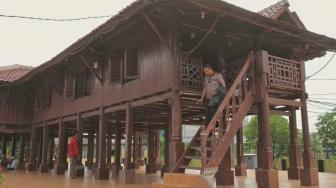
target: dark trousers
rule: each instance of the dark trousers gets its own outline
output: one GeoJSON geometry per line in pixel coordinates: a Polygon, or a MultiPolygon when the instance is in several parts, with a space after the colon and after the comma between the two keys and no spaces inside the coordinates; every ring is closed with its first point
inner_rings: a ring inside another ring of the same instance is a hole
{"type": "Polygon", "coordinates": [[[206,104],[205,115],[205,120],[204,125],[207,127],[210,122],[215,114],[219,106],[218,105],[208,106],[209,101],[207,100],[205,104],[206,104]]]}

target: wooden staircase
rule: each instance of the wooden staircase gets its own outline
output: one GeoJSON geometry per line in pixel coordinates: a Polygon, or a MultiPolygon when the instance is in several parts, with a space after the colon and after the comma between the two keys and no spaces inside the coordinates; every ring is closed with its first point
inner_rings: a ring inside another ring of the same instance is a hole
{"type": "Polygon", "coordinates": [[[254,57],[252,51],[248,56],[236,78],[229,89],[227,94],[220,105],[216,113],[207,127],[203,126],[200,128],[192,139],[188,147],[171,170],[174,173],[184,173],[186,169],[200,170],[202,172],[206,171],[209,169],[213,170],[218,168],[230,146],[231,143],[236,133],[240,127],[244,118],[253,104],[255,99],[254,89],[255,87],[255,81],[253,75],[254,68],[253,65],[254,57]],[[202,166],[200,167],[189,167],[191,160],[201,160],[202,166]]]}

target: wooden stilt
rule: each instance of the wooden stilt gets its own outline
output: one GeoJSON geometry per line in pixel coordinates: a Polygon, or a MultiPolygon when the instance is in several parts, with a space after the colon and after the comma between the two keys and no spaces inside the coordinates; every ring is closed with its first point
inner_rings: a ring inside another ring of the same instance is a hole
{"type": "Polygon", "coordinates": [[[48,159],[49,169],[53,169],[54,167],[54,163],[53,159],[54,155],[54,148],[55,144],[54,140],[54,136],[51,136],[49,139],[49,146],[48,159]]]}
{"type": "MultiPolygon", "coordinates": [[[[27,165],[26,166],[27,171],[32,171],[36,170],[36,146],[37,134],[37,130],[35,129],[33,129],[31,133],[30,144],[30,150],[29,161],[27,165]]],[[[5,140],[4,141],[5,143],[5,140]]]]}
{"type": "Polygon", "coordinates": [[[19,160],[19,164],[17,169],[20,170],[24,169],[25,155],[26,139],[27,139],[25,135],[21,135],[20,142],[20,147],[19,160]]]}
{"type": "Polygon", "coordinates": [[[290,133],[290,142],[288,151],[289,157],[288,177],[288,179],[292,179],[297,180],[299,179],[301,166],[301,153],[299,144],[297,142],[297,134],[296,115],[296,110],[293,108],[291,108],[290,113],[289,119],[290,133]]]}
{"type": "Polygon", "coordinates": [[[83,144],[83,134],[81,115],[79,112],[77,115],[77,120],[76,125],[77,131],[81,131],[82,133],[80,137],[78,139],[79,155],[78,162],[78,166],[83,166],[82,158],[83,144]]]}
{"type": "Polygon", "coordinates": [[[45,122],[45,124],[43,128],[42,146],[42,156],[40,168],[40,172],[43,173],[47,173],[49,170],[48,157],[48,153],[49,137],[49,128],[45,122]]]}
{"type": "Polygon", "coordinates": [[[243,139],[243,127],[241,127],[238,131],[236,135],[237,149],[237,165],[235,167],[235,175],[238,176],[246,176],[247,174],[247,167],[245,163],[244,162],[244,156],[243,139]]]}
{"type": "Polygon", "coordinates": [[[146,171],[147,174],[156,173],[155,156],[155,129],[154,131],[152,127],[149,127],[148,130],[148,158],[147,162],[146,171]]]}
{"type": "Polygon", "coordinates": [[[257,67],[257,77],[258,89],[260,93],[260,102],[258,106],[258,116],[259,118],[258,125],[260,128],[260,136],[261,141],[259,147],[258,155],[262,155],[262,159],[260,162],[258,157],[258,163],[260,167],[257,170],[257,175],[258,188],[279,188],[278,172],[273,169],[273,157],[272,153],[270,133],[269,116],[270,112],[269,107],[267,85],[267,74],[268,56],[267,52],[263,51],[259,51],[256,55],[257,61],[256,59],[257,67]]]}
{"type": "Polygon", "coordinates": [[[17,138],[14,134],[14,136],[12,136],[12,145],[11,152],[11,156],[14,157],[16,156],[16,148],[17,142],[17,138]]]}
{"type": "Polygon", "coordinates": [[[122,181],[126,184],[130,184],[135,182],[135,171],[132,167],[131,163],[132,153],[132,137],[134,129],[133,124],[133,110],[131,109],[130,104],[127,105],[126,114],[126,127],[125,132],[126,136],[125,140],[126,148],[126,156],[124,166],[124,174],[123,179],[122,181]]]}
{"type": "Polygon", "coordinates": [[[107,125],[107,118],[105,114],[104,115],[104,111],[103,107],[100,108],[99,123],[99,135],[98,144],[99,152],[100,152],[98,156],[98,167],[96,171],[96,179],[102,180],[110,178],[109,177],[109,168],[107,168],[106,163],[106,143],[107,125]]]}
{"type": "Polygon", "coordinates": [[[106,159],[107,167],[109,168],[111,167],[111,163],[112,151],[112,133],[109,131],[107,134],[107,145],[106,149],[107,161],[106,159]]]}
{"type": "Polygon", "coordinates": [[[155,130],[155,161],[156,171],[157,171],[161,169],[161,165],[160,150],[160,130],[155,130]]]}
{"type": "Polygon", "coordinates": [[[169,167],[171,170],[175,164],[184,151],[184,145],[182,141],[182,120],[181,103],[180,99],[179,94],[176,90],[173,94],[171,101],[171,114],[170,112],[171,118],[171,126],[170,124],[171,130],[171,141],[169,145],[169,167]]]}
{"type": "Polygon", "coordinates": [[[65,164],[64,160],[65,152],[64,153],[66,143],[65,126],[62,117],[61,117],[59,121],[58,134],[58,145],[56,151],[57,158],[56,158],[55,173],[57,175],[63,175],[65,172],[66,167],[65,164]]]}
{"type": "Polygon", "coordinates": [[[114,178],[119,177],[119,173],[121,166],[120,156],[121,154],[121,129],[120,124],[117,124],[116,127],[115,144],[115,163],[112,169],[112,175],[114,178]]]}
{"type": "Polygon", "coordinates": [[[88,134],[88,141],[87,156],[87,160],[85,165],[88,169],[92,169],[91,168],[93,164],[94,154],[94,133],[93,131],[89,131],[88,134]]]}

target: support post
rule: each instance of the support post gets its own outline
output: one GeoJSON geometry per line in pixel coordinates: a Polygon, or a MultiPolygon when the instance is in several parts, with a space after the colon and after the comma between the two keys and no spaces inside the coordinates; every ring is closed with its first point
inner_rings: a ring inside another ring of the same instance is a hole
{"type": "Polygon", "coordinates": [[[11,152],[11,156],[15,157],[16,155],[16,149],[17,139],[15,135],[13,135],[12,138],[12,145],[11,152]]]}
{"type": "Polygon", "coordinates": [[[289,119],[290,133],[290,142],[288,151],[289,157],[288,177],[288,179],[297,180],[299,179],[300,173],[301,154],[300,147],[297,141],[297,134],[296,115],[296,110],[293,108],[291,108],[290,111],[289,119]]]}
{"type": "MultiPolygon", "coordinates": [[[[308,123],[307,104],[307,96],[305,86],[305,79],[302,79],[302,83],[301,102],[302,103],[301,110],[302,129],[303,139],[303,148],[304,146],[303,164],[304,168],[300,170],[300,182],[302,186],[317,186],[319,185],[318,174],[318,168],[317,170],[316,165],[314,162],[311,144],[310,141],[309,127],[308,123]]],[[[301,78],[305,78],[306,77],[305,72],[305,67],[304,62],[301,62],[301,78]]]]}
{"type": "Polygon", "coordinates": [[[103,107],[100,108],[99,121],[99,137],[98,142],[99,152],[100,152],[98,156],[98,167],[96,171],[96,178],[100,180],[104,180],[109,178],[109,168],[107,168],[106,163],[106,142],[107,124],[107,118],[104,112],[104,111],[103,107]]]}
{"type": "MultiPolygon", "coordinates": [[[[161,174],[162,178],[164,174],[165,173],[169,172],[169,151],[170,135],[170,130],[168,126],[165,130],[164,137],[164,168],[162,170],[161,174]]],[[[169,124],[170,126],[170,123],[169,124]]]]}
{"type": "Polygon", "coordinates": [[[148,131],[148,158],[147,162],[146,171],[147,174],[156,173],[155,156],[155,132],[152,127],[149,126],[148,131]]]}
{"type": "Polygon", "coordinates": [[[119,177],[119,172],[121,167],[121,163],[120,159],[121,155],[121,137],[122,135],[121,130],[121,126],[122,125],[118,124],[116,126],[115,144],[115,163],[112,169],[112,175],[114,178],[119,177]]]}
{"type": "Polygon", "coordinates": [[[79,150],[78,153],[79,151],[78,164],[76,165],[80,166],[83,166],[82,158],[83,144],[83,131],[82,124],[81,115],[79,112],[77,115],[76,127],[77,131],[80,131],[81,133],[80,137],[78,139],[78,146],[79,150]]]}
{"type": "Polygon", "coordinates": [[[37,130],[35,129],[33,129],[31,133],[30,144],[29,161],[26,165],[27,172],[28,171],[35,171],[36,169],[36,146],[37,134],[37,130]]]}
{"type": "Polygon", "coordinates": [[[21,135],[20,146],[19,160],[19,164],[17,169],[20,170],[24,169],[25,155],[26,140],[26,136],[25,135],[21,135]]]}
{"type": "Polygon", "coordinates": [[[184,145],[182,141],[182,120],[181,103],[178,91],[173,91],[172,97],[171,100],[171,109],[170,113],[171,117],[171,121],[169,121],[171,124],[171,135],[172,135],[170,144],[169,145],[169,161],[170,159],[169,166],[170,170],[175,165],[177,161],[184,151],[184,145]]]}
{"type": "Polygon", "coordinates": [[[3,137],[2,147],[3,155],[4,158],[8,157],[7,156],[7,137],[5,134],[3,137]]]}
{"type": "Polygon", "coordinates": [[[48,156],[48,152],[49,136],[49,128],[45,122],[43,129],[42,146],[42,157],[40,167],[40,172],[43,173],[47,173],[49,171],[48,156]]]}
{"type": "Polygon", "coordinates": [[[93,164],[94,154],[94,133],[93,131],[89,131],[88,134],[88,142],[87,155],[87,159],[86,164],[85,164],[88,169],[91,169],[93,164]]]}
{"type": "Polygon", "coordinates": [[[131,163],[132,153],[132,137],[134,129],[133,120],[133,111],[130,105],[130,103],[128,103],[126,110],[126,127],[125,132],[126,136],[125,140],[126,148],[126,157],[124,167],[125,168],[124,171],[123,182],[126,184],[131,184],[135,182],[135,171],[132,167],[131,163]]]}
{"type": "Polygon", "coordinates": [[[49,169],[53,169],[54,167],[54,163],[53,159],[54,155],[54,148],[55,144],[54,140],[54,136],[51,136],[50,140],[49,138],[49,154],[48,152],[49,156],[48,154],[49,169]]]}
{"type": "Polygon", "coordinates": [[[107,155],[107,159],[106,164],[107,162],[107,167],[110,168],[111,166],[112,149],[112,133],[109,131],[107,134],[107,146],[106,151],[107,155]]]}
{"type": "Polygon", "coordinates": [[[258,158],[258,164],[260,163],[256,176],[257,176],[258,188],[279,188],[279,184],[278,173],[277,171],[273,169],[273,157],[271,145],[270,129],[269,120],[269,116],[270,112],[268,98],[267,82],[268,62],[268,56],[267,52],[263,51],[259,51],[256,56],[257,60],[256,59],[257,67],[257,81],[258,89],[260,93],[259,97],[258,112],[258,116],[260,121],[258,121],[259,130],[261,131],[259,139],[261,139],[261,143],[259,143],[259,147],[258,155],[262,155],[262,161],[259,161],[260,158],[258,158]]]}
{"type": "Polygon", "coordinates": [[[64,159],[65,155],[65,145],[67,144],[65,139],[66,139],[65,131],[65,127],[62,116],[59,120],[58,135],[58,145],[56,151],[57,158],[56,158],[55,173],[57,175],[63,175],[65,172],[66,168],[64,159]]]}
{"type": "Polygon", "coordinates": [[[155,161],[156,171],[160,170],[161,168],[160,150],[160,130],[155,130],[155,161]]]}
{"type": "Polygon", "coordinates": [[[241,126],[241,127],[238,131],[236,135],[237,149],[237,165],[235,167],[235,175],[238,176],[246,176],[247,174],[247,166],[244,162],[244,155],[243,138],[243,126],[241,126]]]}

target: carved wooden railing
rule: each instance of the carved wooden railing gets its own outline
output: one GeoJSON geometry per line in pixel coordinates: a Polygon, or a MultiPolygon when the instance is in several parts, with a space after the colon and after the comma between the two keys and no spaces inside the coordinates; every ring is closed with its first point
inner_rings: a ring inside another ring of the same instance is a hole
{"type": "Polygon", "coordinates": [[[200,58],[196,58],[190,57],[180,56],[180,74],[183,87],[191,89],[202,89],[203,87],[203,70],[202,59],[200,58]]]}
{"type": "Polygon", "coordinates": [[[268,62],[268,83],[269,87],[276,89],[291,90],[300,90],[302,89],[301,74],[301,66],[300,62],[295,61],[282,58],[270,55],[269,54],[267,58],[268,62]]]}
{"type": "Polygon", "coordinates": [[[254,100],[254,89],[255,83],[253,69],[254,56],[253,53],[250,53],[247,58],[240,71],[227,93],[214,116],[206,128],[203,125],[201,135],[201,156],[203,169],[216,168],[219,166],[226,152],[230,146],[232,140],[235,134],[240,127],[243,119],[248,111],[254,100]],[[212,149],[210,153],[206,148],[210,145],[212,149]]]}

